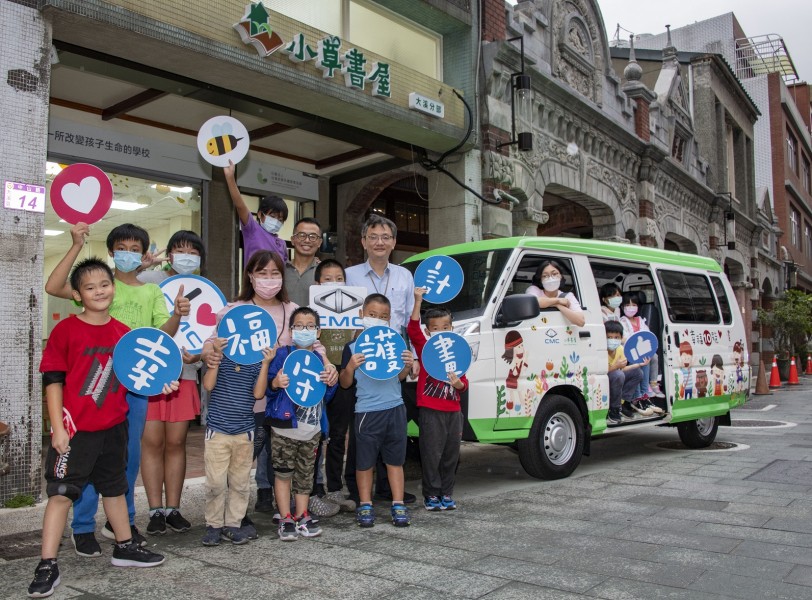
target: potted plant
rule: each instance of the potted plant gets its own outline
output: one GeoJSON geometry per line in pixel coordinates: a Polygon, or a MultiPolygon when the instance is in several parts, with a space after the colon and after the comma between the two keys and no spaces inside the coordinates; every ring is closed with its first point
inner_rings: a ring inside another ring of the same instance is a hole
{"type": "Polygon", "coordinates": [[[809,337],[812,333],[812,296],[798,290],[787,290],[783,297],[775,301],[770,309],[759,309],[758,316],[760,323],[771,330],[773,347],[778,362],[779,372],[782,380],[787,380],[789,373],[791,356],[806,347],[809,337]]]}

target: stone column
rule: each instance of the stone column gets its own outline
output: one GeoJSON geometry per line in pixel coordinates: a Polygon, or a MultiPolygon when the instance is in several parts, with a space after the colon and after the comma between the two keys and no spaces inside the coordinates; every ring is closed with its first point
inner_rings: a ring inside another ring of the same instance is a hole
{"type": "MultiPolygon", "coordinates": [[[[0,479],[0,504],[17,495],[24,494],[39,499],[41,491],[42,397],[41,380],[38,371],[41,356],[43,297],[43,233],[44,217],[43,213],[3,208],[0,212],[0,280],[3,284],[0,293],[0,338],[6,341],[3,376],[0,380],[0,418],[10,426],[10,437],[5,458],[11,465],[11,471],[0,479]]],[[[45,186],[45,167],[47,155],[51,36],[51,26],[34,7],[38,3],[0,2],[0,104],[3,108],[2,124],[3,142],[0,146],[0,183],[8,181],[45,186]]]]}
{"type": "MultiPolygon", "coordinates": [[[[447,245],[482,240],[482,228],[481,201],[456,183],[448,176],[437,171],[429,171],[427,177],[429,196],[429,247],[435,248],[447,245]]],[[[448,164],[444,167],[464,184],[482,194],[481,152],[475,149],[466,153],[463,159],[452,164],[448,164]]]]}

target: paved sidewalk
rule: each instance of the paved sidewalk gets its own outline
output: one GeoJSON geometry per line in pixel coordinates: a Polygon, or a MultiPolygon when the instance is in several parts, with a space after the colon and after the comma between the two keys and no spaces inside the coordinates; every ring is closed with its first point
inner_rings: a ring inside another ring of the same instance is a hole
{"type": "MultiPolygon", "coordinates": [[[[278,541],[268,515],[254,515],[262,537],[246,546],[201,547],[201,525],[188,533],[149,540],[153,547],[169,556],[165,565],[154,569],[122,569],[109,566],[110,548],[104,545],[104,558],[79,559],[66,539],[60,558],[62,582],[54,598],[382,598],[418,600],[423,598],[554,599],[598,598],[624,600],[753,598],[809,600],[812,592],[812,384],[807,384],[758,398],[733,414],[734,424],[755,420],[791,421],[795,426],[778,428],[724,427],[716,440],[748,445],[740,451],[679,451],[656,449],[654,443],[679,440],[675,429],[666,428],[611,435],[593,442],[592,454],[568,480],[541,483],[526,476],[508,447],[466,445],[458,477],[458,511],[437,514],[414,508],[412,527],[396,530],[386,519],[386,506],[377,506],[378,523],[372,530],[359,530],[346,513],[325,521],[322,538],[285,543],[278,541]]],[[[0,561],[0,597],[23,597],[38,559],[31,557],[0,561]]],[[[199,492],[192,490],[184,498],[189,518],[200,524],[202,507],[199,492]]],[[[16,555],[30,554],[33,541],[16,555]]],[[[414,481],[406,487],[417,492],[414,481]]]]}

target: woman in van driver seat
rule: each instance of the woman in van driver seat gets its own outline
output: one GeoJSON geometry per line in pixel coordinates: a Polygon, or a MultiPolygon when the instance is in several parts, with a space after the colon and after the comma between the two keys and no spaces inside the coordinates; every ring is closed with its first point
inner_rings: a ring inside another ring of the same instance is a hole
{"type": "Polygon", "coordinates": [[[559,288],[565,283],[561,267],[556,261],[546,260],[541,263],[532,279],[532,285],[527,288],[526,293],[531,294],[537,297],[541,309],[556,308],[573,325],[581,327],[585,324],[585,318],[581,307],[575,295],[571,292],[563,293],[559,288]]]}

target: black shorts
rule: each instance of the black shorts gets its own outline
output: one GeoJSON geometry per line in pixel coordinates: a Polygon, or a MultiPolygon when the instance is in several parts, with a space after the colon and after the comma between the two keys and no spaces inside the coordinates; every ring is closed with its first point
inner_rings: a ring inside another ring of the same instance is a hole
{"type": "Polygon", "coordinates": [[[405,463],[407,436],[407,428],[406,407],[402,404],[393,408],[380,411],[361,413],[355,413],[356,459],[356,469],[362,471],[375,467],[379,453],[385,465],[401,466],[405,463]]]}
{"type": "Polygon", "coordinates": [[[69,442],[70,448],[66,454],[60,456],[52,446],[48,448],[45,468],[46,490],[48,496],[64,496],[73,501],[78,499],[86,483],[92,483],[98,492],[104,497],[114,497],[124,495],[128,489],[126,474],[128,435],[127,420],[106,430],[96,431],[77,431],[69,442]]]}

